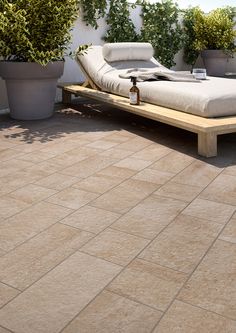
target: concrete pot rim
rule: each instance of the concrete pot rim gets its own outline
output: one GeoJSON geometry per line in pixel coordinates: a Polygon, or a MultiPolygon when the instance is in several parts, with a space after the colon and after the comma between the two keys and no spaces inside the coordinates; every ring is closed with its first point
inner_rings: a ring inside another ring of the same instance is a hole
{"type": "Polygon", "coordinates": [[[229,55],[226,54],[224,50],[212,49],[206,49],[201,51],[201,56],[205,58],[229,58],[229,55]]]}

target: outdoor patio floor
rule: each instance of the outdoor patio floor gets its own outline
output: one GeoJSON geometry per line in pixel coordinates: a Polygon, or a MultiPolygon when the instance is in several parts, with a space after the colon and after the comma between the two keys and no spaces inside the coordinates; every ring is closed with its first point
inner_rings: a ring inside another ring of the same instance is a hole
{"type": "Polygon", "coordinates": [[[0,115],[0,333],[119,333],[234,333],[236,329],[236,134],[220,136],[218,157],[207,159],[197,156],[197,136],[191,133],[148,120],[81,99],[69,108],[59,105],[54,117],[47,120],[31,122],[13,121],[6,115],[0,115]]]}

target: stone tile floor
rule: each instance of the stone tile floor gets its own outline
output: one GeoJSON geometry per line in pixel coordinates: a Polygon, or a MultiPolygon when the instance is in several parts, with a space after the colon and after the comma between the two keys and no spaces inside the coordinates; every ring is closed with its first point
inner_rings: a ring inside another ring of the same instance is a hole
{"type": "Polygon", "coordinates": [[[232,333],[236,331],[236,135],[227,135],[219,138],[219,157],[207,159],[201,158],[196,154],[197,138],[194,134],[144,119],[82,99],[69,108],[58,105],[54,118],[33,122],[12,121],[7,115],[0,116],[0,333],[149,333],[232,333]]]}

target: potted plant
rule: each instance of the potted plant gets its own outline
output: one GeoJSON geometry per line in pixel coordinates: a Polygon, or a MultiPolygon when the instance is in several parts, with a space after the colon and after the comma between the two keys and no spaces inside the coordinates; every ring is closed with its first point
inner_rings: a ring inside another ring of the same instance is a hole
{"type": "Polygon", "coordinates": [[[235,42],[236,32],[234,29],[235,26],[233,9],[229,7],[216,9],[207,14],[206,14],[198,7],[187,9],[184,18],[184,25],[187,37],[186,38],[184,52],[185,50],[185,62],[192,64],[200,52],[203,59],[208,75],[221,76],[225,75],[226,66],[228,57],[233,56],[236,49],[235,42]]]}
{"type": "Polygon", "coordinates": [[[14,119],[27,120],[41,119],[49,117],[53,114],[57,80],[63,74],[64,64],[63,57],[71,37],[70,31],[77,16],[77,0],[0,0],[0,75],[6,82],[10,110],[10,114],[14,119]]]}

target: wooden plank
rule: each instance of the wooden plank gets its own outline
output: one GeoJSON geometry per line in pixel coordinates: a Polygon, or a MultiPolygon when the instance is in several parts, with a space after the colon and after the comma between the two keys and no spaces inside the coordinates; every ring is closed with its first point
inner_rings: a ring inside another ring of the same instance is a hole
{"type": "Polygon", "coordinates": [[[202,156],[208,157],[212,157],[217,156],[217,135],[214,133],[199,133],[198,136],[198,154],[202,156]]]}

